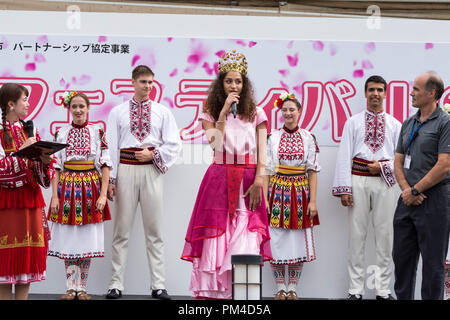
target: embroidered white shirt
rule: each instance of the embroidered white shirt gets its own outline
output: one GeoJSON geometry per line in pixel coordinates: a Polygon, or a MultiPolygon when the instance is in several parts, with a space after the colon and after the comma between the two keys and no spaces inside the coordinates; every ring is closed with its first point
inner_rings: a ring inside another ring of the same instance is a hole
{"type": "Polygon", "coordinates": [[[281,129],[272,131],[267,144],[267,159],[266,168],[267,174],[272,175],[276,173],[278,165],[285,165],[299,167],[304,167],[308,170],[312,170],[317,172],[321,170],[318,160],[319,153],[314,139],[311,133],[303,129],[288,132],[283,128],[281,129]]]}
{"type": "Polygon", "coordinates": [[[371,161],[384,161],[380,163],[381,167],[381,177],[389,187],[393,186],[396,182],[394,174],[393,165],[395,154],[395,150],[398,140],[401,128],[401,123],[393,117],[383,111],[376,114],[368,109],[353,116],[347,120],[344,126],[342,138],[339,146],[332,190],[333,196],[339,196],[345,194],[352,195],[352,184],[351,180],[352,160],[355,157],[371,161]]]}
{"type": "Polygon", "coordinates": [[[55,169],[63,170],[64,162],[71,161],[94,161],[97,170],[101,173],[101,167],[105,165],[112,168],[113,164],[111,160],[104,131],[98,125],[89,123],[87,124],[78,126],[73,124],[69,126],[59,129],[55,136],[55,140],[56,142],[69,144],[69,146],[56,153],[56,160],[55,169]]]}
{"type": "Polygon", "coordinates": [[[149,100],[138,103],[133,99],[113,108],[111,111],[107,121],[107,139],[113,166],[111,173],[111,181],[114,182],[117,176],[117,170],[120,159],[120,149],[133,148],[155,148],[153,151],[153,161],[155,165],[161,173],[166,173],[169,167],[175,163],[181,151],[181,141],[178,128],[174,117],[171,111],[163,105],[153,101],[149,100]]]}

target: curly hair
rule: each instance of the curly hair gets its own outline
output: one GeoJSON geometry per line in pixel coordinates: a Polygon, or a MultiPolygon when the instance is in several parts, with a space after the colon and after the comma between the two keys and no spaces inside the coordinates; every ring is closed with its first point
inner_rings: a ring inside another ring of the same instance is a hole
{"type": "MultiPolygon", "coordinates": [[[[8,129],[6,125],[6,117],[9,111],[8,103],[11,101],[16,102],[20,99],[24,92],[27,97],[29,94],[28,89],[20,84],[14,83],[4,83],[0,89],[0,105],[2,113],[3,139],[8,142],[12,139],[8,133],[8,129]]],[[[23,124],[24,124],[23,120],[19,119],[23,124]]]]}
{"type": "MultiPolygon", "coordinates": [[[[224,105],[227,96],[225,92],[223,84],[225,77],[228,73],[219,73],[215,80],[211,84],[208,90],[208,96],[204,105],[203,112],[210,114],[216,121],[218,120],[220,113],[224,105]]],[[[254,121],[256,114],[256,104],[254,100],[254,91],[251,83],[247,76],[241,74],[243,83],[243,87],[241,93],[239,94],[240,100],[237,109],[237,114],[251,122],[254,121]]]]}

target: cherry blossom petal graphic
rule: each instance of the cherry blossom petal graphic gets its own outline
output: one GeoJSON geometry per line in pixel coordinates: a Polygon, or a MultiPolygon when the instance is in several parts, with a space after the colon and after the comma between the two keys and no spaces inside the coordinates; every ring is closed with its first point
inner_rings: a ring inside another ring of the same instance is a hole
{"type": "Polygon", "coordinates": [[[323,51],[324,47],[324,45],[322,41],[313,41],[313,49],[317,51],[323,51]]]}
{"type": "Polygon", "coordinates": [[[47,43],[48,43],[48,37],[45,35],[41,36],[39,36],[36,41],[37,44],[39,45],[43,45],[47,43]]]}
{"type": "Polygon", "coordinates": [[[364,75],[364,71],[361,69],[356,69],[358,70],[354,70],[353,75],[354,78],[362,78],[364,75]]]}
{"type": "Polygon", "coordinates": [[[299,86],[295,86],[293,87],[293,91],[295,91],[300,97],[303,93],[303,89],[301,85],[297,85],[299,86]]]}
{"type": "Polygon", "coordinates": [[[137,55],[133,56],[131,64],[131,66],[135,66],[136,62],[141,58],[140,55],[137,55]]]}
{"type": "Polygon", "coordinates": [[[249,41],[249,44],[248,45],[250,48],[256,45],[258,43],[254,41],[249,41]]]}
{"type": "Polygon", "coordinates": [[[42,63],[47,61],[46,60],[43,54],[39,53],[36,53],[34,56],[34,61],[38,63],[42,63]]]}
{"type": "Polygon", "coordinates": [[[284,77],[285,77],[289,74],[289,70],[283,69],[282,70],[278,70],[279,73],[284,77]]]}
{"type": "Polygon", "coordinates": [[[363,60],[362,63],[362,68],[365,69],[373,69],[373,64],[368,60],[363,60]]]}
{"type": "Polygon", "coordinates": [[[432,43],[426,43],[425,46],[426,51],[427,50],[432,49],[434,48],[434,44],[432,43]]]}
{"type": "Polygon", "coordinates": [[[280,85],[285,89],[288,91],[289,91],[289,86],[285,83],[282,81],[280,81],[280,85]]]}
{"type": "Polygon", "coordinates": [[[98,41],[100,43],[106,42],[107,41],[107,37],[105,36],[99,36],[98,41]]]}
{"type": "Polygon", "coordinates": [[[163,100],[164,101],[172,108],[174,108],[174,104],[172,100],[173,99],[167,98],[169,97],[164,97],[163,100]]]}
{"type": "Polygon", "coordinates": [[[36,69],[36,64],[34,63],[27,63],[25,66],[25,71],[35,71],[36,69]]]}
{"type": "Polygon", "coordinates": [[[364,47],[364,51],[369,54],[375,51],[376,49],[375,44],[374,42],[371,42],[367,43],[364,47]]]}
{"type": "Polygon", "coordinates": [[[226,51],[225,50],[222,50],[218,51],[215,53],[216,57],[217,55],[220,59],[225,52],[226,54],[226,51]]]}
{"type": "Polygon", "coordinates": [[[188,58],[188,60],[187,58],[188,63],[194,64],[198,64],[199,63],[201,58],[200,57],[198,54],[191,54],[188,58]]]}
{"type": "Polygon", "coordinates": [[[330,47],[330,55],[332,56],[336,55],[337,51],[337,46],[335,44],[331,43],[329,49],[330,47]]]}
{"type": "Polygon", "coordinates": [[[174,77],[176,74],[177,76],[178,70],[176,67],[170,74],[169,76],[172,77],[174,77]]]}
{"type": "Polygon", "coordinates": [[[294,67],[295,66],[298,64],[298,53],[294,53],[296,54],[293,56],[287,55],[288,62],[290,66],[294,67]]]}

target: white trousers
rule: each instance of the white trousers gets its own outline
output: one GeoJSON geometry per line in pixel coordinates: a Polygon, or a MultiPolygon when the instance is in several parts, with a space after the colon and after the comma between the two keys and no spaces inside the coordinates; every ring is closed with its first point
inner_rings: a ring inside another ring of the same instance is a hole
{"type": "Polygon", "coordinates": [[[348,269],[350,280],[349,293],[363,295],[366,271],[365,264],[365,246],[369,222],[373,225],[375,237],[376,261],[375,274],[374,274],[376,294],[381,296],[385,296],[391,293],[390,286],[390,281],[393,269],[392,255],[393,241],[393,218],[400,193],[400,190],[397,184],[390,188],[386,184],[380,177],[369,177],[352,175],[353,201],[353,207],[349,207],[349,223],[350,227],[349,244],[349,254],[348,269]]]}
{"type": "Polygon", "coordinates": [[[151,278],[151,290],[165,289],[164,250],[164,245],[162,235],[163,191],[163,177],[153,165],[133,165],[119,164],[117,176],[116,205],[116,212],[113,217],[114,221],[114,225],[112,245],[112,277],[109,288],[116,288],[120,290],[124,290],[124,274],[128,250],[128,243],[134,220],[138,203],[140,203],[146,243],[146,249],[151,278]]]}

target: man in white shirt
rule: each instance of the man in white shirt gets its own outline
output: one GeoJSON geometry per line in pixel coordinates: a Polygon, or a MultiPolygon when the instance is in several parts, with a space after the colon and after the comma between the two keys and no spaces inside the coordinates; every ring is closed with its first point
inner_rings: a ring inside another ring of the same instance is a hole
{"type": "Polygon", "coordinates": [[[132,81],[135,92],[132,99],[112,109],[108,118],[107,127],[107,136],[113,165],[108,192],[108,196],[111,201],[116,195],[116,213],[114,217],[114,226],[112,246],[112,277],[107,294],[107,298],[112,299],[120,298],[124,289],[123,280],[127,256],[129,236],[132,229],[138,203],[140,203],[146,243],[148,261],[151,273],[151,279],[152,297],[158,299],[170,299],[165,286],[164,253],[164,245],[161,232],[161,227],[163,211],[163,175],[176,160],[181,150],[181,141],[175,119],[170,110],[164,106],[149,99],[153,84],[154,74],[150,68],[141,65],[136,67],[132,73],[132,81]]]}
{"type": "Polygon", "coordinates": [[[392,269],[393,216],[400,191],[396,183],[393,164],[396,146],[401,127],[401,123],[383,110],[383,102],[386,96],[386,82],[381,76],[371,76],[365,82],[365,96],[367,100],[367,109],[347,119],[344,126],[342,138],[339,148],[333,185],[332,194],[341,198],[341,204],[349,209],[349,255],[348,268],[350,283],[348,300],[361,300],[364,293],[365,265],[365,245],[369,222],[373,224],[375,236],[376,262],[375,279],[376,299],[381,300],[392,300],[390,285],[392,269]]]}

